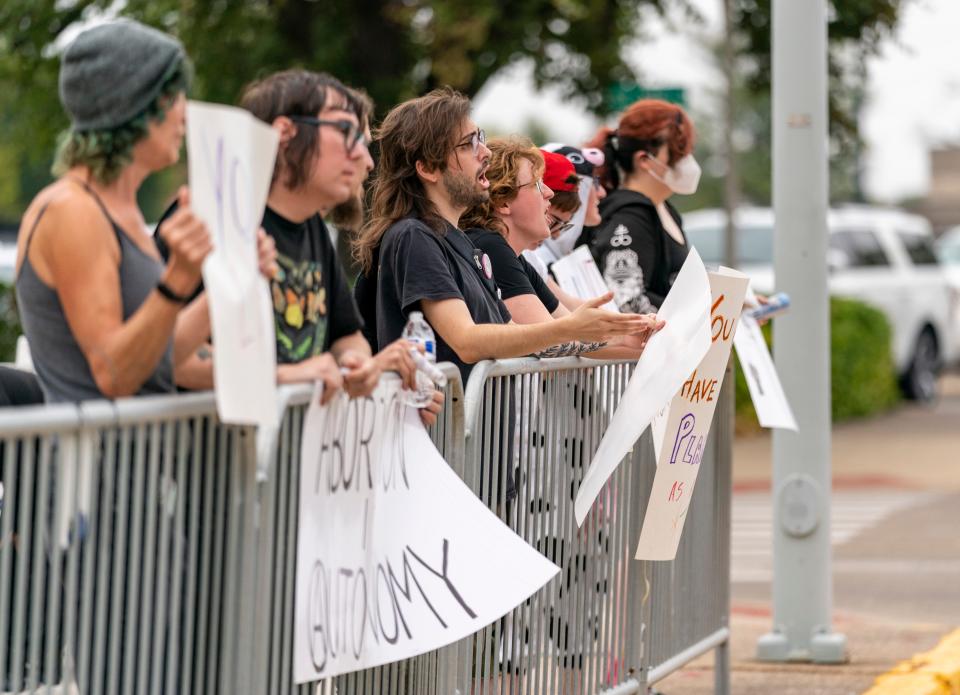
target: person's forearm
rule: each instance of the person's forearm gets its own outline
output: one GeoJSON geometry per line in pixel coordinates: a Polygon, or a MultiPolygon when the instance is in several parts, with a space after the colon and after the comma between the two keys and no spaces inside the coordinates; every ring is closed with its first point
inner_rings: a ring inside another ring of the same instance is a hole
{"type": "Polygon", "coordinates": [[[602,342],[590,342],[573,341],[548,347],[534,355],[541,358],[551,358],[573,356],[582,356],[595,357],[597,353],[602,351],[608,343],[602,342]]]}
{"type": "Polygon", "coordinates": [[[204,292],[187,305],[178,313],[174,332],[174,363],[178,365],[185,360],[191,358],[200,346],[209,341],[211,333],[209,307],[206,293],[204,292]]]}
{"type": "Polygon", "coordinates": [[[569,311],[573,311],[585,301],[566,292],[552,279],[548,279],[547,282],[548,287],[564,307],[569,311]]]}
{"type": "Polygon", "coordinates": [[[485,359],[501,359],[524,356],[537,353],[547,348],[569,341],[571,337],[563,319],[547,322],[523,325],[515,324],[474,324],[469,328],[461,346],[453,348],[464,362],[472,363],[485,359]]]}
{"type": "Polygon", "coordinates": [[[175,327],[180,306],[153,291],[130,318],[115,330],[102,342],[85,350],[97,386],[106,397],[113,398],[134,395],[156,369],[168,346],[175,327]]]}
{"type": "Polygon", "coordinates": [[[203,345],[180,362],[175,362],[174,371],[175,382],[178,387],[191,390],[209,390],[214,388],[213,360],[212,345],[203,345]]]}

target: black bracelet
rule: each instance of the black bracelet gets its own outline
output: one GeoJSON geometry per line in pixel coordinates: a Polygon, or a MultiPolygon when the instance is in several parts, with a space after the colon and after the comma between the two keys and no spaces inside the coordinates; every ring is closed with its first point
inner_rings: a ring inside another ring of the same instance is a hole
{"type": "Polygon", "coordinates": [[[178,294],[171,289],[163,280],[157,282],[156,288],[163,297],[172,302],[185,305],[190,301],[191,297],[188,294],[187,296],[178,294]]]}

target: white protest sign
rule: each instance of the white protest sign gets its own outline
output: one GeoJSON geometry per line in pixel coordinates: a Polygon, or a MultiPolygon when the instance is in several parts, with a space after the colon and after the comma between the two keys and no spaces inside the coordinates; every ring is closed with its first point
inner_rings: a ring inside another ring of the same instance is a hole
{"type": "Polygon", "coordinates": [[[210,308],[212,336],[215,348],[214,375],[217,409],[221,421],[232,423],[275,425],[278,419],[276,403],[276,352],[273,312],[268,283],[258,272],[256,233],[260,226],[273,172],[278,140],[276,132],[244,110],[232,107],[190,101],[187,108],[187,136],[191,209],[207,224],[213,238],[214,250],[203,263],[203,278],[210,308]]]}
{"type": "Polygon", "coordinates": [[[429,439],[416,410],[401,403],[398,379],[384,380],[371,398],[350,400],[341,395],[322,408],[315,397],[304,420],[301,454],[298,546],[294,622],[294,681],[302,683],[412,657],[466,637],[506,614],[549,581],[560,570],[502,523],[453,472],[429,439]]]}
{"type": "MultiPolygon", "coordinates": [[[[607,293],[609,289],[602,277],[589,250],[586,246],[580,246],[568,255],[554,262],[551,269],[561,289],[574,296],[583,299],[590,299],[607,293]]],[[[615,312],[620,312],[615,302],[611,300],[601,308],[615,312]]]]}
{"type": "MultiPolygon", "coordinates": [[[[798,427],[758,322],[744,312],[734,339],[734,345],[760,425],[767,428],[781,428],[797,431],[798,427]]],[[[747,288],[746,305],[759,306],[758,302],[752,288],[747,288]]]]}
{"type": "Polygon", "coordinates": [[[575,500],[575,514],[578,525],[582,523],[606,481],[655,417],[676,393],[710,348],[710,284],[702,261],[695,248],[691,248],[687,258],[658,313],[658,317],[666,322],[665,326],[649,340],[629,381],[617,408],[586,473],[575,500]]]}
{"type": "Polygon", "coordinates": [[[733,338],[749,281],[746,275],[732,270],[723,269],[709,274],[712,302],[710,306],[710,347],[703,359],[689,374],[672,401],[656,473],[646,512],[636,555],[636,559],[655,560],[671,560],[675,557],[693,491],[731,350],[733,338]]]}
{"type": "Polygon", "coordinates": [[[780,381],[761,329],[757,321],[745,313],[741,318],[734,342],[737,354],[759,422],[764,428],[781,428],[797,431],[798,426],[780,381]]]}

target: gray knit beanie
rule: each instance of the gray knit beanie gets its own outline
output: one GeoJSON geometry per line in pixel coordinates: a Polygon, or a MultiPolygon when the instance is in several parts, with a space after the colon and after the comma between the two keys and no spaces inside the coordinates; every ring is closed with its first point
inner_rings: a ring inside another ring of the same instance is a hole
{"type": "Polygon", "coordinates": [[[144,111],[160,93],[164,80],[179,63],[185,60],[185,52],[179,41],[157,30],[132,20],[119,20],[97,26],[83,32],[69,45],[63,56],[59,77],[60,99],[70,117],[74,131],[107,130],[125,124],[144,111]]]}

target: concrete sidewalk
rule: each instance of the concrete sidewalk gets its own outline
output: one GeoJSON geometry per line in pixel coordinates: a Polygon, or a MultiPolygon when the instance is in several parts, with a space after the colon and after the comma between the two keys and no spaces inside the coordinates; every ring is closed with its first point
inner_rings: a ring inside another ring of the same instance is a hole
{"type": "MultiPolygon", "coordinates": [[[[937,492],[932,502],[899,512],[834,549],[834,629],[848,637],[850,662],[839,666],[761,663],[755,660],[756,640],[772,628],[769,582],[745,582],[732,584],[731,629],[731,694],[740,695],[857,695],[868,690],[879,676],[915,654],[930,649],[960,624],[960,376],[950,375],[943,379],[941,400],[929,407],[906,403],[881,417],[835,426],[833,436],[834,489],[878,490],[905,489],[937,492]]],[[[770,434],[763,434],[735,442],[734,463],[734,508],[737,503],[737,492],[770,490],[770,434]]],[[[705,656],[654,686],[654,691],[670,695],[705,695],[713,692],[713,655],[705,656]]]]}

